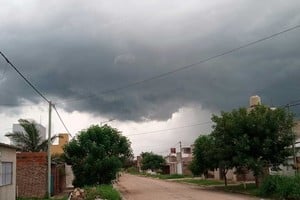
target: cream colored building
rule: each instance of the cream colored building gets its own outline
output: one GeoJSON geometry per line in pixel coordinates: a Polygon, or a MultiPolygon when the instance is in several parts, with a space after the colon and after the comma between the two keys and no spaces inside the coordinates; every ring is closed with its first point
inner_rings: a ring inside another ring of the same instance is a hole
{"type": "Polygon", "coordinates": [[[51,155],[59,154],[63,154],[64,153],[63,148],[69,141],[69,134],[67,133],[60,133],[59,136],[58,140],[59,140],[57,145],[51,145],[50,149],[51,155]]]}
{"type": "Polygon", "coordinates": [[[1,143],[0,144],[0,199],[3,200],[15,200],[16,198],[16,150],[17,148],[13,146],[1,143]]]}

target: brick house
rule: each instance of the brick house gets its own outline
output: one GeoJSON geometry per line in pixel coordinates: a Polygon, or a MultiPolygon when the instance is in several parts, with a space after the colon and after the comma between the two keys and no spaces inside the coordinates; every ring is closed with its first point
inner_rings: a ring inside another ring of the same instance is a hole
{"type": "MultiPolygon", "coordinates": [[[[18,190],[18,197],[33,198],[31,197],[38,198],[42,198],[46,196],[48,191],[48,167],[47,152],[17,152],[17,165],[16,169],[17,173],[16,181],[18,190]]],[[[65,189],[65,165],[63,164],[52,162],[51,165],[51,194],[57,194],[61,192],[65,189]]]]}
{"type": "Polygon", "coordinates": [[[47,193],[47,152],[17,152],[17,179],[16,179],[18,190],[18,197],[31,197],[44,198],[47,193]]]}
{"type": "Polygon", "coordinates": [[[1,143],[0,144],[0,199],[7,200],[15,200],[16,198],[16,150],[17,148],[13,146],[1,143]]]}

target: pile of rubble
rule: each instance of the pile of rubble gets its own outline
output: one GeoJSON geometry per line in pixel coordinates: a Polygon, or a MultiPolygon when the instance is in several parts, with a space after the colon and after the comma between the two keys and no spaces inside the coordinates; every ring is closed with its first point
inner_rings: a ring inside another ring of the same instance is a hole
{"type": "Polygon", "coordinates": [[[84,189],[76,188],[72,191],[74,192],[71,192],[69,199],[72,200],[84,200],[86,195],[85,196],[85,192],[84,189]]]}
{"type": "MultiPolygon", "coordinates": [[[[84,189],[76,188],[70,193],[70,195],[68,199],[69,200],[85,200],[86,198],[86,191],[84,189]]],[[[105,200],[100,198],[101,197],[96,197],[95,200],[105,200]]]]}

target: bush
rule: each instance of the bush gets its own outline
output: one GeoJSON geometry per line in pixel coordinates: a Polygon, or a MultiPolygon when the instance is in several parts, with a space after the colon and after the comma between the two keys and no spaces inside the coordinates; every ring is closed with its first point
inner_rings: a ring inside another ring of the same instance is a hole
{"type": "Polygon", "coordinates": [[[173,174],[169,175],[158,175],[158,178],[163,179],[175,179],[186,178],[187,176],[180,174],[173,174]]]}
{"type": "Polygon", "coordinates": [[[300,175],[288,177],[288,176],[273,175],[275,176],[267,176],[263,181],[259,189],[259,194],[262,196],[266,196],[278,198],[283,199],[294,199],[292,200],[300,199],[300,175]]]}
{"type": "Polygon", "coordinates": [[[139,172],[137,168],[138,167],[129,167],[126,171],[131,174],[139,174],[139,172]]]}
{"type": "Polygon", "coordinates": [[[101,186],[91,187],[87,187],[85,188],[86,192],[86,200],[93,200],[97,197],[100,197],[101,199],[114,200],[121,200],[121,197],[118,191],[114,189],[111,185],[99,185],[101,186]]]}

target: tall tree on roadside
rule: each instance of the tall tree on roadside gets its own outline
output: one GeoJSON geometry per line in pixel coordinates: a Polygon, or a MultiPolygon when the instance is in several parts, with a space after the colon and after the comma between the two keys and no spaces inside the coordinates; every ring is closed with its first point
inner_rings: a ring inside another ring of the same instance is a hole
{"type": "Polygon", "coordinates": [[[216,150],[214,142],[214,138],[209,135],[200,135],[196,140],[194,143],[193,158],[193,159],[189,167],[193,174],[195,175],[199,175],[203,174],[207,178],[208,174],[208,170],[213,170],[218,167],[217,165],[216,154],[216,150]]]}
{"type": "Polygon", "coordinates": [[[223,155],[228,158],[231,158],[230,165],[240,169],[245,168],[252,170],[256,179],[257,187],[259,184],[259,179],[263,174],[265,168],[271,167],[275,167],[285,162],[288,156],[292,155],[291,147],[294,141],[295,135],[292,131],[293,124],[293,116],[288,112],[282,108],[278,108],[274,110],[264,106],[257,106],[248,112],[244,107],[230,112],[222,112],[220,116],[213,116],[212,120],[215,124],[212,135],[216,140],[216,145],[218,149],[222,149],[223,155]]]}
{"type": "Polygon", "coordinates": [[[75,176],[73,183],[74,186],[79,187],[87,185],[104,184],[109,184],[112,180],[116,178],[116,174],[127,160],[133,158],[130,142],[125,136],[122,136],[118,130],[107,125],[102,126],[94,125],[85,130],[82,130],[77,137],[72,139],[64,148],[64,154],[66,162],[71,165],[75,176]]]}
{"type": "MultiPolygon", "coordinates": [[[[24,119],[19,119],[18,121],[21,126],[24,130],[24,132],[22,131],[15,132],[6,134],[5,136],[11,139],[13,142],[15,146],[19,147],[20,150],[26,152],[36,152],[47,151],[48,147],[48,140],[42,140],[41,136],[39,135],[39,131],[37,128],[36,123],[35,121],[31,121],[24,119]]],[[[50,139],[52,143],[54,139],[58,137],[59,136],[54,136],[50,139]]]]}
{"type": "Polygon", "coordinates": [[[153,171],[161,170],[165,163],[165,159],[160,155],[155,154],[152,152],[143,152],[141,155],[142,159],[141,164],[142,164],[141,168],[142,170],[146,170],[151,169],[153,171]]]}

